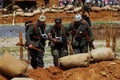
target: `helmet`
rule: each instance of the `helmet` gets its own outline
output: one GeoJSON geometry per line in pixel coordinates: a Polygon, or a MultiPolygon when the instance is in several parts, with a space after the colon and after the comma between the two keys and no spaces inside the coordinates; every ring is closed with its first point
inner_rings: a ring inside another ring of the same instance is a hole
{"type": "Polygon", "coordinates": [[[90,0],[86,0],[85,2],[90,3],[90,0]]]}
{"type": "Polygon", "coordinates": [[[61,23],[62,21],[62,19],[60,18],[56,18],[55,21],[55,23],[61,23]]]}
{"type": "Polygon", "coordinates": [[[45,21],[46,19],[47,18],[43,15],[40,15],[39,20],[40,21],[45,21]]]}
{"type": "Polygon", "coordinates": [[[82,16],[78,13],[77,13],[74,18],[76,22],[77,21],[78,21],[82,19],[82,16]]]}

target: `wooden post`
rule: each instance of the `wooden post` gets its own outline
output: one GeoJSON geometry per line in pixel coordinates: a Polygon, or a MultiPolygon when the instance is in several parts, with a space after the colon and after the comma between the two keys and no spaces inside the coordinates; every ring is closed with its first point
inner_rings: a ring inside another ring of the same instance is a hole
{"type": "Polygon", "coordinates": [[[106,47],[110,47],[110,28],[108,26],[106,29],[106,47]]]}
{"type": "Polygon", "coordinates": [[[13,24],[12,22],[13,26],[15,26],[15,15],[16,13],[14,9],[13,14],[13,24]]]}
{"type": "Polygon", "coordinates": [[[30,52],[31,51],[27,50],[28,54],[28,63],[30,63],[30,52]]]}
{"type": "Polygon", "coordinates": [[[26,61],[28,63],[30,63],[30,52],[27,47],[26,48],[24,43],[23,45],[22,32],[23,31],[19,31],[19,41],[16,45],[16,46],[20,46],[20,59],[26,61]],[[24,47],[27,51],[28,53],[27,57],[28,55],[28,59],[26,60],[23,59],[23,49],[24,47]]]}
{"type": "Polygon", "coordinates": [[[112,29],[113,37],[112,45],[112,49],[115,53],[116,49],[116,29],[112,29]]]}
{"type": "MultiPolygon", "coordinates": [[[[19,31],[19,38],[20,44],[23,44],[22,33],[22,31],[19,31]]],[[[23,60],[23,46],[20,46],[20,59],[23,60]]]]}

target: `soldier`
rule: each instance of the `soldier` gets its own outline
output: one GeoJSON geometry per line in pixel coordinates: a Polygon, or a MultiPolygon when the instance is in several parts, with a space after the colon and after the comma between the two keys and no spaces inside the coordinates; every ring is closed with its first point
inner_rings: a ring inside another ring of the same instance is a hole
{"type": "Polygon", "coordinates": [[[82,0],[83,5],[84,5],[85,1],[86,0],[82,0]]]}
{"type": "Polygon", "coordinates": [[[45,6],[49,7],[48,6],[49,4],[49,0],[44,0],[45,6]]]}
{"type": "Polygon", "coordinates": [[[92,41],[93,39],[93,35],[91,30],[88,24],[85,20],[82,19],[81,15],[77,13],[75,16],[75,21],[71,23],[70,28],[69,27],[70,33],[69,31],[70,35],[70,39],[69,43],[71,43],[75,54],[80,53],[87,53],[88,51],[88,43],[92,41]]]}
{"type": "Polygon", "coordinates": [[[25,24],[25,32],[27,32],[27,29],[28,31],[30,24],[31,26],[32,21],[30,20],[31,21],[26,21],[25,24]]]}
{"type": "Polygon", "coordinates": [[[58,66],[58,59],[61,57],[68,55],[67,46],[67,40],[65,27],[62,25],[62,19],[61,18],[57,18],[55,19],[55,23],[52,28],[53,29],[49,29],[50,31],[48,34],[48,35],[50,39],[49,45],[51,48],[51,52],[53,57],[54,65],[54,66],[58,66]]]}
{"type": "Polygon", "coordinates": [[[43,60],[44,52],[45,42],[47,35],[46,37],[45,32],[46,22],[45,24],[46,17],[43,15],[41,15],[37,21],[35,21],[37,22],[30,25],[29,26],[28,30],[27,31],[25,36],[26,40],[26,45],[27,45],[30,52],[31,60],[31,65],[34,69],[38,67],[44,67],[44,63],[43,60]]]}
{"type": "Polygon", "coordinates": [[[89,17],[90,17],[90,13],[91,9],[90,4],[90,0],[86,0],[85,4],[82,6],[82,18],[87,21],[90,27],[91,27],[91,21],[89,17]]]}

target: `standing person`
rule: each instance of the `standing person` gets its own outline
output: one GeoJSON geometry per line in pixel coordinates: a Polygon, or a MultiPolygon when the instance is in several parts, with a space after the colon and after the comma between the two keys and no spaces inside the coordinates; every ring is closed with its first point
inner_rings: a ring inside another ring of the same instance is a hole
{"type": "Polygon", "coordinates": [[[48,34],[48,35],[50,39],[49,46],[51,47],[51,51],[53,58],[54,66],[58,66],[58,59],[61,57],[68,55],[67,46],[67,40],[65,27],[62,25],[62,19],[60,18],[56,18],[55,21],[55,23],[51,29],[49,29],[50,31],[48,34]]]}
{"type": "Polygon", "coordinates": [[[64,7],[65,6],[69,5],[68,4],[68,0],[63,0],[64,7]]]}
{"type": "Polygon", "coordinates": [[[59,6],[64,6],[63,1],[64,0],[58,0],[59,2],[59,6]]]}
{"type": "Polygon", "coordinates": [[[48,7],[49,7],[49,0],[44,0],[45,6],[48,7]]]}
{"type": "Polygon", "coordinates": [[[85,1],[86,0],[82,0],[83,5],[84,5],[85,1]]]}
{"type": "Polygon", "coordinates": [[[77,0],[76,7],[79,7],[83,5],[82,0],[77,0]]]}
{"type": "Polygon", "coordinates": [[[77,13],[74,18],[75,20],[75,21],[71,23],[70,28],[69,27],[70,33],[69,31],[70,35],[71,41],[68,42],[71,43],[75,54],[80,53],[87,53],[88,51],[88,43],[92,41],[93,39],[93,35],[91,30],[88,24],[85,20],[84,21],[79,13],[77,13]]]}
{"type": "Polygon", "coordinates": [[[98,6],[98,0],[95,0],[95,6],[98,6]]]}
{"type": "MultiPolygon", "coordinates": [[[[30,20],[28,21],[26,21],[25,24],[25,34],[26,36],[27,31],[31,25],[32,23],[32,21],[30,20]]],[[[28,60],[30,60],[30,51],[31,50],[27,49],[28,55],[28,60]]],[[[27,42],[24,43],[26,44],[22,45],[26,47],[25,48],[27,47],[27,42]]]]}
{"type": "Polygon", "coordinates": [[[35,21],[37,22],[30,25],[29,26],[28,30],[27,31],[25,36],[26,40],[26,45],[27,45],[30,52],[31,60],[31,65],[34,69],[38,67],[44,67],[43,57],[44,55],[44,50],[46,37],[44,36],[46,36],[45,33],[46,22],[45,24],[46,17],[43,15],[41,15],[37,21],[35,21]]]}
{"type": "Polygon", "coordinates": [[[87,21],[90,27],[91,27],[91,21],[89,17],[90,17],[90,14],[91,8],[89,0],[87,0],[83,6],[82,7],[82,18],[87,21]]]}

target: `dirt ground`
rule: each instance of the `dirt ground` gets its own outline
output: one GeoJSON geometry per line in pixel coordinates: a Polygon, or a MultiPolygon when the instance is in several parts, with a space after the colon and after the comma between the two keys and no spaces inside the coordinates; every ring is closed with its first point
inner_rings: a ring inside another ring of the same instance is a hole
{"type": "Polygon", "coordinates": [[[90,63],[89,67],[82,67],[74,68],[67,70],[62,70],[56,67],[52,67],[52,66],[48,68],[44,69],[39,68],[34,70],[30,70],[29,73],[29,77],[34,79],[37,80],[120,80],[120,73],[119,75],[120,69],[119,70],[120,64],[120,60],[115,60],[113,61],[105,61],[97,63],[91,64],[90,63]]]}
{"type": "MultiPolygon", "coordinates": [[[[120,68],[119,70],[120,66],[120,60],[115,60],[113,61],[104,61],[97,63],[92,63],[88,66],[90,67],[82,67],[74,68],[66,70],[62,70],[56,67],[51,66],[48,68],[43,69],[41,68],[36,69],[32,70],[34,69],[29,70],[29,76],[27,77],[32,78],[35,80],[120,80],[120,68]]],[[[0,76],[0,80],[10,80],[6,78],[1,75],[0,76]]]]}

